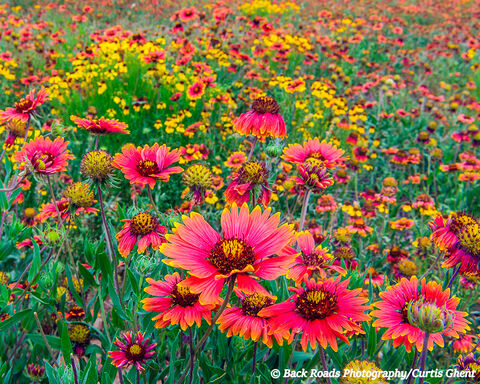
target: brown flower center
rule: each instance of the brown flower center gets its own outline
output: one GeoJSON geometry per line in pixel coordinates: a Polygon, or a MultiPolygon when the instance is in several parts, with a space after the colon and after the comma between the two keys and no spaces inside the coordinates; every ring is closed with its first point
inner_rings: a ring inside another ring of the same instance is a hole
{"type": "Polygon", "coordinates": [[[324,253],[320,251],[314,251],[313,253],[309,254],[302,254],[302,258],[305,265],[310,266],[321,266],[325,264],[328,259],[329,255],[324,253]]]}
{"type": "Polygon", "coordinates": [[[131,232],[136,236],[144,236],[155,231],[158,225],[158,220],[153,216],[147,213],[142,212],[136,215],[131,219],[130,226],[131,232]]]}
{"type": "Polygon", "coordinates": [[[271,97],[267,96],[263,96],[258,98],[254,101],[252,105],[252,109],[256,112],[260,114],[270,113],[271,114],[278,114],[279,112],[279,106],[277,102],[271,97]]]}
{"type": "Polygon", "coordinates": [[[128,361],[142,361],[144,357],[145,353],[145,352],[144,348],[140,345],[136,343],[132,343],[134,344],[129,345],[125,351],[126,356],[128,361]]]}
{"type": "Polygon", "coordinates": [[[298,296],[296,303],[297,310],[302,316],[308,320],[323,319],[335,313],[337,305],[337,297],[336,295],[326,291],[322,288],[314,288],[308,289],[298,296]]]}
{"type": "Polygon", "coordinates": [[[256,293],[249,296],[242,300],[242,311],[244,315],[249,316],[256,316],[260,310],[273,304],[273,299],[265,295],[260,294],[256,293]]]}
{"type": "Polygon", "coordinates": [[[158,167],[157,163],[151,160],[142,160],[136,165],[136,169],[141,175],[146,177],[153,176],[159,173],[160,171],[159,167],[158,167]]]}
{"type": "Polygon", "coordinates": [[[217,242],[211,251],[209,259],[212,264],[217,267],[220,273],[227,274],[234,270],[242,270],[255,262],[255,254],[252,247],[243,240],[233,238],[228,240],[221,240],[217,242]]]}
{"type": "Polygon", "coordinates": [[[18,113],[24,113],[28,112],[33,109],[33,101],[29,99],[25,98],[24,98],[17,102],[15,102],[15,112],[18,113]]]}
{"type": "Polygon", "coordinates": [[[239,178],[241,183],[263,184],[266,180],[268,176],[268,171],[266,170],[264,165],[257,162],[247,162],[241,169],[239,172],[239,178]]]}
{"type": "Polygon", "coordinates": [[[173,289],[170,296],[172,300],[173,305],[178,305],[184,307],[188,307],[192,306],[197,303],[199,298],[200,294],[196,294],[192,293],[188,287],[183,287],[176,285],[173,289]]]}
{"type": "Polygon", "coordinates": [[[342,246],[336,249],[335,248],[334,254],[335,258],[351,260],[351,259],[355,258],[355,253],[353,249],[347,246],[342,246]]]}

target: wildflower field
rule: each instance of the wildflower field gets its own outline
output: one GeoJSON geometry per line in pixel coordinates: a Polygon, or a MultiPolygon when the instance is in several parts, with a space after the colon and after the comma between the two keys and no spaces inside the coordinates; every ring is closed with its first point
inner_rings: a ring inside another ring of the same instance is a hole
{"type": "Polygon", "coordinates": [[[480,0],[240,0],[40,1],[18,0],[0,4],[0,383],[115,384],[120,383],[254,383],[403,384],[480,382],[480,181],[480,0]]]}

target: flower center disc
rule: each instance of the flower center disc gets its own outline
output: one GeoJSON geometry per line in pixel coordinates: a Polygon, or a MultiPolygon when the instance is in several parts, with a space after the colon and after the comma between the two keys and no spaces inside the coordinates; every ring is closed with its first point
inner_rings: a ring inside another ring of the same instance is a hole
{"type": "Polygon", "coordinates": [[[322,288],[318,289],[310,289],[300,294],[296,301],[297,310],[308,320],[323,319],[335,313],[337,302],[337,298],[334,294],[327,292],[322,288]]]}
{"type": "Polygon", "coordinates": [[[211,251],[209,259],[212,264],[217,267],[220,273],[227,274],[234,270],[242,270],[249,265],[253,265],[255,258],[255,254],[252,247],[250,246],[243,240],[234,238],[227,240],[221,240],[217,242],[211,251]]]}
{"type": "Polygon", "coordinates": [[[137,236],[144,236],[150,233],[154,232],[158,225],[158,220],[153,216],[147,213],[139,213],[132,218],[130,223],[130,227],[133,234],[137,236]]]}
{"type": "Polygon", "coordinates": [[[247,316],[257,316],[257,313],[262,309],[273,304],[273,300],[270,297],[256,293],[252,295],[245,298],[242,302],[242,312],[247,316]]]}
{"type": "Polygon", "coordinates": [[[18,113],[24,113],[30,111],[32,108],[33,102],[30,100],[25,98],[15,103],[15,111],[18,113]]]}
{"type": "Polygon", "coordinates": [[[152,176],[157,174],[161,171],[160,170],[158,166],[155,161],[149,160],[141,160],[136,166],[137,171],[143,176],[152,176]]]}
{"type": "Polygon", "coordinates": [[[183,307],[187,307],[192,306],[198,302],[199,294],[192,293],[188,287],[181,287],[176,285],[172,291],[171,295],[172,301],[174,305],[179,305],[183,307]]]}
{"type": "Polygon", "coordinates": [[[137,344],[133,344],[129,347],[129,351],[132,356],[137,356],[141,354],[142,350],[142,348],[137,344]]]}
{"type": "Polygon", "coordinates": [[[262,164],[255,162],[247,162],[242,168],[240,172],[240,179],[242,183],[262,184],[265,181],[267,172],[265,168],[262,164]]]}
{"type": "Polygon", "coordinates": [[[260,114],[270,113],[271,114],[278,114],[279,112],[279,106],[277,102],[271,97],[265,96],[263,96],[258,98],[254,101],[252,105],[252,109],[256,112],[260,114]]]}
{"type": "Polygon", "coordinates": [[[52,165],[53,163],[54,156],[52,154],[48,153],[40,152],[36,152],[33,156],[31,161],[33,166],[36,171],[42,171],[46,170],[47,167],[52,165]]]}
{"type": "Polygon", "coordinates": [[[303,260],[306,266],[320,266],[324,265],[327,260],[326,255],[324,255],[318,252],[314,252],[310,254],[303,254],[302,257],[303,260]]]}

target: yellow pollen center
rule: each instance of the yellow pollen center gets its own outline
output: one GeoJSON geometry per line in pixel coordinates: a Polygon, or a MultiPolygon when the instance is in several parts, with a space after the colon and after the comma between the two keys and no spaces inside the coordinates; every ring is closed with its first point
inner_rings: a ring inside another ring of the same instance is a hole
{"type": "Polygon", "coordinates": [[[269,306],[273,304],[273,300],[267,296],[256,293],[246,297],[242,302],[242,310],[245,315],[250,316],[256,316],[259,311],[265,307],[269,306]]]}
{"type": "Polygon", "coordinates": [[[210,262],[217,267],[220,273],[227,274],[234,270],[242,270],[255,262],[255,254],[252,247],[247,244],[244,240],[234,238],[227,240],[221,240],[215,244],[210,254],[210,262]]]}
{"type": "Polygon", "coordinates": [[[335,313],[337,305],[337,298],[335,294],[325,291],[323,287],[319,288],[315,288],[309,289],[300,294],[296,300],[297,311],[305,318],[309,320],[319,319],[323,319],[335,313]]]}
{"type": "Polygon", "coordinates": [[[142,348],[137,344],[132,344],[129,348],[129,352],[131,355],[136,356],[140,355],[142,351],[142,348]]]}
{"type": "Polygon", "coordinates": [[[132,233],[137,236],[144,236],[155,231],[158,225],[158,220],[153,216],[147,213],[142,212],[136,215],[131,219],[130,226],[132,233]]]}

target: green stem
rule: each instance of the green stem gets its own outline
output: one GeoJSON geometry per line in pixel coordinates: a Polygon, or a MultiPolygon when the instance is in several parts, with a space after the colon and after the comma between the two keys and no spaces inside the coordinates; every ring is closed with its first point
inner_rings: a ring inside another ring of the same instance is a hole
{"type": "MultiPolygon", "coordinates": [[[[430,334],[427,332],[425,332],[425,336],[424,336],[422,352],[420,359],[420,373],[423,373],[425,369],[427,356],[428,344],[430,334]]],[[[423,384],[424,380],[424,377],[420,377],[418,384],[423,384]]]]}
{"type": "Polygon", "coordinates": [[[247,161],[248,163],[251,159],[253,155],[258,139],[259,138],[255,137],[247,159],[247,161]]]}
{"type": "Polygon", "coordinates": [[[115,288],[118,295],[123,308],[125,309],[121,292],[119,284],[118,267],[118,263],[116,257],[115,251],[111,234],[107,223],[102,193],[100,186],[97,186],[97,191],[100,205],[100,209],[102,221],[104,228],[107,246],[109,252],[110,260],[113,261],[114,267],[114,274],[115,288]]]}
{"type": "Polygon", "coordinates": [[[151,191],[151,187],[150,189],[147,185],[147,190],[149,199],[158,217],[162,216],[158,209],[153,198],[152,192],[151,191]]]}
{"type": "MultiPolygon", "coordinates": [[[[326,364],[326,359],[323,347],[319,346],[319,351],[322,363],[323,369],[326,373],[328,371],[327,362],[326,364]]],[[[331,379],[328,375],[326,378],[327,384],[332,384],[331,379]]]]}
{"type": "Polygon", "coordinates": [[[45,177],[47,178],[47,182],[53,201],[54,205],[58,218],[58,220],[61,220],[61,216],[57,205],[56,199],[54,193],[49,174],[45,177]]]}
{"type": "Polygon", "coordinates": [[[304,199],[302,207],[301,215],[300,219],[298,232],[300,232],[303,230],[305,222],[306,214],[308,207],[308,203],[310,198],[311,192],[310,188],[309,190],[308,188],[304,196],[304,199]]]}
{"type": "Polygon", "coordinates": [[[236,279],[236,274],[230,277],[229,283],[224,301],[212,320],[210,325],[197,344],[193,352],[193,356],[190,360],[186,368],[177,383],[179,384],[182,383],[190,369],[193,364],[196,355],[202,350],[205,343],[208,337],[212,331],[214,327],[216,322],[220,316],[226,308],[229,301],[234,288],[236,279]]]}

